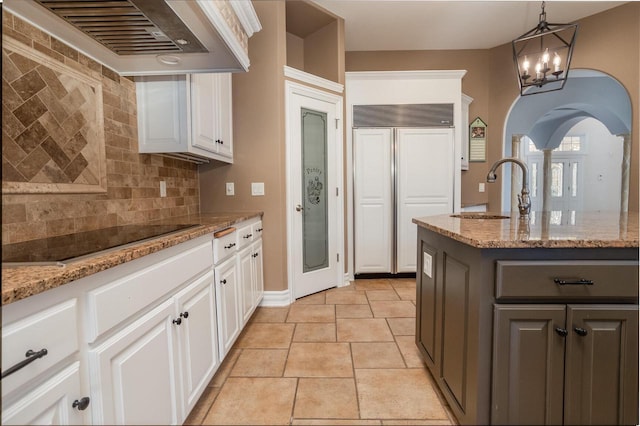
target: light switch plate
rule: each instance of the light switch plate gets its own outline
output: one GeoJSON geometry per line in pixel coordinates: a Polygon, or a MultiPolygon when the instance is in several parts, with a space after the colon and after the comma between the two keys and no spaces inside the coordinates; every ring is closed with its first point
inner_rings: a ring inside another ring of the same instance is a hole
{"type": "Polygon", "coordinates": [[[167,195],[166,181],[160,181],[160,197],[166,197],[167,195]]]}
{"type": "Polygon", "coordinates": [[[232,196],[235,194],[234,189],[234,182],[227,182],[226,185],[226,195],[228,196],[232,196]]]}
{"type": "Polygon", "coordinates": [[[481,182],[478,187],[478,191],[482,193],[485,192],[485,183],[481,182]]]}
{"type": "Polygon", "coordinates": [[[432,257],[429,253],[423,252],[423,273],[429,277],[430,278],[432,278],[432,257]]]}
{"type": "Polygon", "coordinates": [[[265,192],[264,183],[262,182],[252,182],[251,185],[251,192],[252,196],[264,196],[265,192]]]}

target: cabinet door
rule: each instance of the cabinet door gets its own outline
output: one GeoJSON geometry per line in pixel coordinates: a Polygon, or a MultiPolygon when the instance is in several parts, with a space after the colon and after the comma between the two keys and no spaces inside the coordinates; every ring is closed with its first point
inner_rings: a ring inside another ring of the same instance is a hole
{"type": "Polygon", "coordinates": [[[563,424],[563,392],[565,333],[565,305],[502,305],[495,305],[494,312],[492,403],[491,424],[563,424]]]}
{"type": "Polygon", "coordinates": [[[217,140],[219,140],[218,147],[218,153],[223,156],[233,158],[233,138],[232,131],[233,127],[232,120],[232,73],[217,73],[215,75],[217,82],[216,88],[217,116],[218,120],[217,125],[217,140]]]}
{"type": "Polygon", "coordinates": [[[10,406],[2,408],[2,424],[6,425],[13,424],[23,425],[28,424],[40,425],[47,424],[70,424],[74,425],[89,424],[89,414],[91,406],[81,411],[73,407],[74,401],[82,399],[80,379],[79,362],[75,362],[10,406]]]}
{"type": "Polygon", "coordinates": [[[204,73],[199,73],[190,75],[191,83],[190,83],[192,127],[192,145],[216,154],[218,150],[218,126],[216,94],[216,79],[214,74],[204,73]]]}
{"type": "Polygon", "coordinates": [[[233,344],[240,331],[240,316],[239,309],[240,303],[239,296],[239,282],[235,257],[232,257],[215,268],[215,282],[217,310],[218,332],[220,358],[223,359],[233,344]]]}
{"type": "Polygon", "coordinates": [[[569,305],[567,322],[569,333],[567,344],[565,403],[565,424],[638,424],[638,305],[569,305]]]}
{"type": "Polygon", "coordinates": [[[260,240],[252,245],[252,249],[253,275],[254,279],[253,294],[254,299],[253,304],[256,308],[260,303],[263,297],[264,291],[263,259],[262,240],[260,240]]]}
{"type": "Polygon", "coordinates": [[[180,347],[183,397],[184,407],[183,413],[186,417],[198,400],[204,389],[211,379],[220,362],[218,354],[214,297],[213,269],[175,296],[175,300],[181,321],[178,327],[174,327],[178,332],[180,347]]]}
{"type": "Polygon", "coordinates": [[[411,220],[416,217],[449,213],[453,212],[454,184],[454,143],[453,128],[435,129],[403,128],[397,130],[397,176],[396,180],[397,188],[396,204],[397,214],[397,272],[416,272],[416,252],[417,226],[411,220]]]}
{"type": "Polygon", "coordinates": [[[239,277],[241,293],[242,307],[241,313],[244,325],[247,322],[253,312],[254,302],[253,288],[254,282],[252,270],[253,266],[253,260],[251,247],[248,247],[238,253],[239,271],[239,277]]]}
{"type": "Polygon", "coordinates": [[[136,87],[136,93],[138,105],[138,119],[139,149],[140,153],[165,152],[187,152],[188,133],[187,114],[187,81],[185,75],[172,75],[170,76],[145,76],[137,78],[136,87]]]}
{"type": "Polygon", "coordinates": [[[179,405],[180,393],[177,387],[177,353],[172,320],[176,319],[174,301],[169,299],[94,349],[89,349],[89,364],[92,382],[96,384],[92,392],[92,402],[94,406],[94,423],[105,424],[176,424],[182,422],[179,405]]]}

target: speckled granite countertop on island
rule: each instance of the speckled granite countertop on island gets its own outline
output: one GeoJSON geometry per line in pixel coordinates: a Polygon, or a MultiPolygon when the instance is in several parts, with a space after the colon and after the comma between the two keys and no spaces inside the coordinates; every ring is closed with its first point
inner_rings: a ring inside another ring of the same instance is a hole
{"type": "Polygon", "coordinates": [[[88,276],[193,239],[225,229],[237,223],[262,215],[262,212],[233,212],[235,213],[203,214],[176,217],[152,222],[148,224],[192,224],[196,226],[127,245],[106,250],[71,261],[61,266],[54,265],[48,266],[37,265],[2,267],[2,306],[88,276]]]}
{"type": "Polygon", "coordinates": [[[442,215],[414,218],[412,222],[424,228],[477,248],[639,248],[639,217],[637,211],[623,214],[611,212],[585,212],[532,212],[528,221],[521,220],[516,212],[499,213],[508,217],[503,219],[482,218],[488,216],[496,216],[496,213],[462,213],[461,216],[471,215],[471,218],[462,218],[449,215],[442,215]]]}

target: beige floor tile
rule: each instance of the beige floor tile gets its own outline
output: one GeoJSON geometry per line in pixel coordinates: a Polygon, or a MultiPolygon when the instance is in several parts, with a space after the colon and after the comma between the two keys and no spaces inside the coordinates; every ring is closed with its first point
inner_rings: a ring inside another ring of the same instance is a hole
{"type": "Polygon", "coordinates": [[[446,425],[450,425],[454,424],[447,420],[418,420],[412,419],[414,420],[383,420],[381,425],[386,425],[409,426],[431,426],[446,425]]]}
{"type": "Polygon", "coordinates": [[[354,291],[356,290],[354,281],[352,281],[347,285],[339,287],[335,287],[327,290],[324,292],[327,294],[335,292],[350,291],[354,291]]]}
{"type": "Polygon", "coordinates": [[[351,343],[351,346],[354,368],[405,368],[405,364],[402,356],[395,342],[384,343],[376,342],[367,343],[363,342],[351,343]]]}
{"type": "Polygon", "coordinates": [[[295,304],[316,304],[320,305],[325,303],[326,295],[325,297],[326,292],[319,292],[321,293],[317,293],[297,299],[294,303],[295,304]]]}
{"type": "Polygon", "coordinates": [[[373,318],[373,314],[368,304],[366,305],[336,305],[336,318],[373,318]]]}
{"type": "Polygon", "coordinates": [[[297,426],[364,426],[374,426],[381,425],[381,421],[377,420],[347,419],[331,420],[333,419],[293,419],[291,424],[297,426]]]}
{"type": "Polygon", "coordinates": [[[384,318],[407,317],[415,317],[415,306],[409,301],[372,301],[370,304],[372,310],[375,318],[384,318]]]}
{"type": "Polygon", "coordinates": [[[369,302],[374,301],[388,301],[399,300],[399,296],[397,294],[394,290],[369,290],[365,292],[369,301],[369,302]]]}
{"type": "Polygon", "coordinates": [[[417,296],[415,287],[413,288],[396,288],[395,290],[399,296],[401,300],[407,300],[412,301],[416,300],[416,296],[417,296]]]}
{"type": "Polygon", "coordinates": [[[297,305],[293,304],[290,308],[289,314],[287,318],[287,323],[296,322],[335,322],[335,305],[321,305],[301,304],[297,305]]]}
{"type": "Polygon", "coordinates": [[[428,377],[428,372],[424,369],[357,369],[355,373],[357,386],[361,419],[411,419],[420,420],[431,419],[446,420],[447,416],[428,377]]]}
{"type": "Polygon", "coordinates": [[[355,419],[359,417],[358,405],[356,393],[355,383],[352,378],[300,378],[298,384],[295,402],[294,414],[294,418],[324,419],[355,419]]]}
{"type": "Polygon", "coordinates": [[[293,342],[336,342],[336,328],[335,323],[297,323],[293,338],[293,342]]]}
{"type": "Polygon", "coordinates": [[[327,293],[326,298],[326,304],[368,304],[367,298],[364,291],[343,291],[341,292],[337,292],[327,293]]]}
{"type": "Polygon", "coordinates": [[[387,321],[390,327],[393,334],[397,336],[414,336],[416,327],[416,318],[388,318],[387,321]]]}
{"type": "Polygon", "coordinates": [[[287,425],[290,421],[294,402],[297,380],[293,378],[236,378],[232,377],[226,381],[203,423],[210,425],[230,425],[234,424],[255,425],[287,425]]]}
{"type": "Polygon", "coordinates": [[[376,319],[337,319],[337,337],[339,342],[376,342],[393,341],[393,337],[385,319],[380,318],[376,319]]]}
{"type": "Polygon", "coordinates": [[[396,341],[405,361],[408,368],[425,368],[425,364],[421,354],[418,349],[416,345],[414,336],[396,336],[396,341]]]}
{"type": "Polygon", "coordinates": [[[253,322],[248,324],[236,344],[237,348],[272,349],[285,349],[289,347],[295,326],[294,324],[260,323],[253,322]]]}
{"type": "Polygon", "coordinates": [[[289,306],[285,307],[258,307],[255,312],[251,320],[252,322],[269,323],[285,323],[289,310],[289,306]]]}
{"type": "Polygon", "coordinates": [[[230,374],[231,377],[282,377],[286,360],[289,351],[285,349],[244,349],[238,358],[230,374]]]}
{"type": "Polygon", "coordinates": [[[390,279],[367,279],[363,280],[355,280],[355,290],[392,290],[393,288],[390,283],[390,279]]]}
{"type": "Polygon", "coordinates": [[[203,421],[220,391],[220,387],[207,387],[187,418],[184,423],[184,425],[201,425],[203,421]]]}
{"type": "Polygon", "coordinates": [[[414,278],[408,278],[404,279],[396,279],[390,280],[391,285],[396,289],[402,288],[405,289],[414,289],[415,291],[416,285],[416,279],[414,278]]]}
{"type": "Polygon", "coordinates": [[[228,376],[240,354],[242,350],[237,348],[233,347],[226,356],[223,361],[221,365],[218,369],[209,385],[215,387],[221,387],[228,376]]]}
{"type": "Polygon", "coordinates": [[[302,343],[294,342],[291,346],[284,374],[285,377],[353,377],[352,362],[350,348],[348,343],[302,343]]]}

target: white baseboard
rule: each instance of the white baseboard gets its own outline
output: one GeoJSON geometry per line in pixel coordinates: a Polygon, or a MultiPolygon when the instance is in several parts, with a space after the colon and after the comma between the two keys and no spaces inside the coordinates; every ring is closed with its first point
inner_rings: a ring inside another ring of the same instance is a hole
{"type": "Polygon", "coordinates": [[[342,287],[350,285],[353,278],[349,273],[345,273],[344,275],[343,282],[340,286],[339,284],[338,287],[342,287]]]}
{"type": "Polygon", "coordinates": [[[281,291],[265,291],[262,300],[260,304],[261,307],[276,307],[289,306],[291,303],[291,295],[289,289],[281,291]]]}

